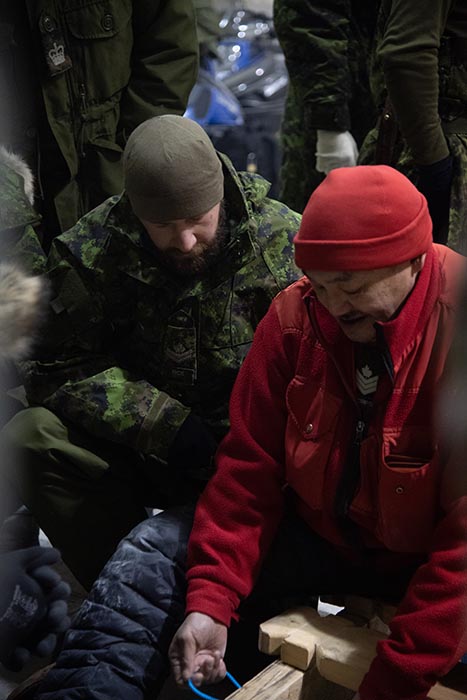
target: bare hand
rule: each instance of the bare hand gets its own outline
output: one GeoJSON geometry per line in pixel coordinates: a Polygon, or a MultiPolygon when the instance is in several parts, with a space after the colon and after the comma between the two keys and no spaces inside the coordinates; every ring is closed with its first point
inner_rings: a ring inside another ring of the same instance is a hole
{"type": "Polygon", "coordinates": [[[205,614],[196,612],[189,614],[174,636],[169,649],[169,657],[174,678],[177,684],[184,685],[191,679],[194,685],[198,686],[207,683],[214,683],[223,679],[227,673],[223,659],[227,643],[227,627],[205,614]]]}

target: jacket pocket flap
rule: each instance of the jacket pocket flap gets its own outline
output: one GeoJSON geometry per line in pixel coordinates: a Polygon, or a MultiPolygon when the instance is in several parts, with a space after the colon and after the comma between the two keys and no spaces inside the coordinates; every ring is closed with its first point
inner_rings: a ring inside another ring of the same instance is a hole
{"type": "Polygon", "coordinates": [[[314,381],[294,378],[287,387],[286,401],[290,416],[305,440],[315,440],[333,429],[342,403],[342,399],[335,397],[314,381]]]}
{"type": "Polygon", "coordinates": [[[67,10],[65,14],[66,22],[70,32],[76,39],[104,39],[113,37],[126,27],[131,18],[131,4],[119,0],[102,2],[96,2],[80,8],[67,10]]]}

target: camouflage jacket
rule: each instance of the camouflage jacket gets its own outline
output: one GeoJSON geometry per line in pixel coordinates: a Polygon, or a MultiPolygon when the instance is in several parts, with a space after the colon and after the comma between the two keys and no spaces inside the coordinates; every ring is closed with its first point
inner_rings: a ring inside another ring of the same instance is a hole
{"type": "Polygon", "coordinates": [[[43,272],[45,265],[45,257],[38,238],[35,227],[39,225],[41,218],[30,203],[25,194],[24,189],[23,179],[5,163],[0,159],[0,261],[19,261],[26,271],[37,274],[43,272]]]}
{"type": "Polygon", "coordinates": [[[284,52],[291,82],[294,90],[304,109],[304,129],[325,129],[342,131],[359,129],[359,124],[356,119],[352,124],[352,103],[358,106],[359,95],[368,93],[367,58],[375,24],[377,4],[373,1],[331,0],[325,3],[314,0],[274,0],[274,21],[279,40],[284,52]]]}
{"type": "Polygon", "coordinates": [[[40,357],[26,365],[25,382],[30,403],[43,404],[63,418],[96,436],[124,444],[164,460],[169,446],[183,421],[192,410],[220,439],[228,429],[228,397],[240,366],[248,351],[256,327],[275,295],[300,275],[293,262],[292,238],[300,224],[300,216],[267,196],[269,184],[259,176],[236,172],[224,156],[225,200],[231,236],[216,263],[201,279],[183,280],[165,273],[144,243],[142,226],[133,214],[125,194],[112,197],[80,220],[71,230],[55,239],[48,261],[48,272],[54,289],[53,314],[40,357]]]}
{"type": "Polygon", "coordinates": [[[24,142],[38,138],[41,188],[45,215],[50,210],[56,214],[61,232],[67,230],[85,213],[108,197],[122,191],[121,153],[129,133],[144,120],[162,113],[183,113],[197,74],[198,56],[195,15],[192,3],[186,0],[65,0],[25,0],[27,26],[10,28],[3,51],[0,97],[10,94],[18,101],[24,98],[21,91],[38,88],[45,114],[32,115],[37,121],[27,126],[24,142]],[[29,87],[19,84],[15,68],[21,59],[15,33],[23,30],[24,51],[28,50],[38,83],[29,87]]]}

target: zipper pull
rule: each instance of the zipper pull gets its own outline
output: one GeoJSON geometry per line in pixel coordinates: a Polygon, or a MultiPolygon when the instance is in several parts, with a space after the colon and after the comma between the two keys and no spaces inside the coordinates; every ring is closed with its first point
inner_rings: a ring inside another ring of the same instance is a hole
{"type": "Polygon", "coordinates": [[[85,134],[84,136],[85,125],[87,121],[87,108],[86,87],[82,82],[79,86],[80,110],[80,115],[81,119],[79,127],[78,141],[77,145],[81,158],[86,158],[86,152],[84,146],[85,134]]]}
{"type": "Polygon", "coordinates": [[[79,87],[80,105],[80,107],[82,111],[84,116],[87,110],[87,104],[86,89],[85,84],[81,83],[79,87]]]}
{"type": "Polygon", "coordinates": [[[356,426],[354,440],[355,445],[360,445],[363,439],[364,433],[365,433],[366,425],[364,421],[362,420],[358,420],[356,426]]]}

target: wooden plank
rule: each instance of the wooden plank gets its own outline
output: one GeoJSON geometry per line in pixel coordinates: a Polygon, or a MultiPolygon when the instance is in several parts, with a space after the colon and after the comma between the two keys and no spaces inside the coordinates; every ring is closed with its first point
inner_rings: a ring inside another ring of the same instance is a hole
{"type": "Polygon", "coordinates": [[[291,667],[279,661],[275,661],[254,678],[249,681],[240,689],[228,696],[227,700],[352,700],[354,692],[329,682],[320,675],[316,667],[312,665],[305,673],[291,667]]]}
{"type": "Polygon", "coordinates": [[[279,661],[275,661],[264,669],[256,676],[245,684],[242,688],[237,690],[228,696],[228,700],[303,700],[302,690],[305,674],[301,671],[279,661]]]}
{"type": "Polygon", "coordinates": [[[433,700],[466,700],[467,694],[454,688],[450,688],[441,683],[437,683],[433,687],[428,694],[428,698],[430,698],[433,700]]]}
{"type": "MultiPolygon", "coordinates": [[[[320,617],[314,609],[300,608],[291,611],[261,624],[260,641],[263,645],[263,650],[272,649],[280,651],[281,660],[286,667],[293,666],[302,671],[308,668],[316,668],[325,680],[354,691],[358,689],[376,654],[377,643],[388,636],[378,630],[356,626],[352,621],[339,616],[320,617]]],[[[467,666],[458,665],[442,682],[435,685],[427,695],[433,700],[467,700],[467,666]]]]}
{"type": "Polygon", "coordinates": [[[387,604],[379,600],[353,595],[342,594],[338,595],[330,595],[321,597],[322,602],[325,602],[345,608],[339,615],[346,616],[356,621],[359,619],[363,622],[370,621],[377,616],[384,624],[388,625],[396,611],[396,607],[387,604]]]}
{"type": "MultiPolygon", "coordinates": [[[[369,629],[356,627],[346,630],[336,644],[325,643],[316,645],[316,666],[322,676],[331,682],[339,684],[356,692],[368,670],[375,655],[377,642],[382,638],[381,634],[369,629]]],[[[427,696],[433,700],[467,700],[467,669],[456,668],[456,672],[452,672],[440,683],[435,684],[429,692],[427,696]]]]}
{"type": "Polygon", "coordinates": [[[313,624],[319,616],[315,609],[308,607],[297,607],[260,624],[258,648],[264,653],[274,655],[279,654],[283,640],[294,630],[309,626],[313,624]]]}
{"type": "Polygon", "coordinates": [[[258,648],[264,653],[273,655],[280,654],[282,660],[304,670],[308,667],[314,654],[313,641],[316,629],[320,634],[325,632],[334,637],[339,634],[340,629],[339,625],[349,626],[350,622],[361,625],[366,622],[370,628],[384,634],[388,634],[388,629],[385,624],[391,617],[395,609],[370,600],[353,596],[341,598],[341,602],[349,602],[349,613],[344,611],[338,615],[321,616],[314,608],[300,607],[292,609],[265,622],[260,625],[258,648]],[[298,630],[309,631],[311,648],[307,648],[305,640],[307,635],[297,634],[298,630]],[[328,627],[328,621],[337,627],[328,627]],[[284,642],[287,638],[287,643],[284,650],[284,642]],[[288,655],[292,654],[292,661],[288,655]],[[297,658],[293,660],[296,654],[297,658]]]}
{"type": "Polygon", "coordinates": [[[316,664],[319,671],[326,679],[356,691],[360,685],[376,653],[376,644],[385,637],[381,633],[365,628],[354,627],[344,630],[340,637],[333,640],[329,637],[316,645],[316,664]]]}
{"type": "MultiPolygon", "coordinates": [[[[322,659],[320,649],[317,654],[317,665],[313,664],[305,673],[279,661],[275,661],[241,688],[228,696],[227,700],[351,700],[367,670],[361,661],[368,649],[361,655],[354,655],[353,662],[357,662],[359,670],[358,674],[353,674],[347,670],[343,673],[339,668],[342,664],[339,654],[334,664],[329,663],[332,656],[329,651],[322,659]],[[346,685],[341,684],[344,677],[346,685]]],[[[432,700],[467,700],[467,668],[457,667],[445,679],[445,684],[437,683],[427,695],[432,700]]],[[[372,661],[367,658],[368,665],[372,661]]]]}
{"type": "Polygon", "coordinates": [[[354,627],[354,623],[345,618],[333,616],[321,617],[317,614],[307,625],[293,631],[286,637],[282,643],[280,650],[281,660],[302,670],[306,670],[310,665],[315,653],[315,648],[317,644],[334,646],[339,643],[346,630],[354,627]]]}

